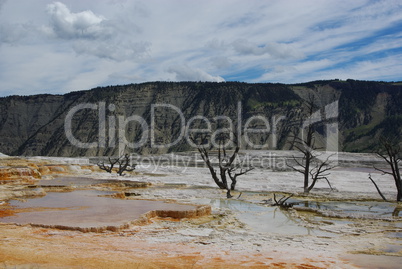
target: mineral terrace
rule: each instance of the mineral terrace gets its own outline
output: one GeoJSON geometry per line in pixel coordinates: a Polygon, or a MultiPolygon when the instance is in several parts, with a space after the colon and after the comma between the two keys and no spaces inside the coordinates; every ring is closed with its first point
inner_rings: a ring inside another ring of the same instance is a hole
{"type": "Polygon", "coordinates": [[[308,195],[302,195],[302,178],[293,171],[274,171],[267,169],[257,168],[240,178],[233,198],[227,200],[226,193],[215,186],[207,170],[203,167],[185,167],[174,165],[157,166],[150,162],[137,166],[136,170],[121,177],[102,171],[87,159],[52,158],[34,157],[29,158],[0,156],[0,268],[240,268],[400,268],[402,261],[402,204],[394,202],[383,202],[367,177],[369,172],[377,178],[379,186],[390,200],[395,196],[392,179],[375,173],[368,165],[357,165],[352,160],[362,163],[375,157],[365,154],[344,154],[344,165],[333,170],[330,177],[333,190],[324,182],[319,182],[316,189],[308,195]],[[296,205],[286,210],[271,205],[274,193],[278,197],[294,195],[289,201],[296,205]]]}

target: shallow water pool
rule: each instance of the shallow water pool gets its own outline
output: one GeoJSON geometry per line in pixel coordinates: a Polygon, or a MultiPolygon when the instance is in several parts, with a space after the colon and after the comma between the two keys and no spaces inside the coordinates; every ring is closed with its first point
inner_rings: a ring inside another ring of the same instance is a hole
{"type": "Polygon", "coordinates": [[[80,190],[71,192],[50,192],[45,196],[21,201],[12,199],[9,203],[9,210],[12,214],[8,216],[0,218],[0,222],[9,223],[27,224],[27,223],[47,225],[58,225],[84,228],[106,226],[119,226],[135,220],[143,214],[153,210],[170,210],[181,211],[192,210],[196,208],[195,206],[170,203],[160,201],[138,200],[126,200],[116,199],[109,197],[99,196],[112,193],[92,190],[80,190]]]}
{"type": "Polygon", "coordinates": [[[214,208],[225,208],[229,209],[235,213],[238,220],[246,224],[252,230],[263,233],[271,233],[281,235],[305,235],[328,236],[334,236],[334,234],[316,229],[304,227],[302,221],[296,217],[295,217],[288,211],[282,210],[278,207],[260,205],[241,200],[231,199],[199,199],[195,202],[205,204],[210,204],[214,208]]]}

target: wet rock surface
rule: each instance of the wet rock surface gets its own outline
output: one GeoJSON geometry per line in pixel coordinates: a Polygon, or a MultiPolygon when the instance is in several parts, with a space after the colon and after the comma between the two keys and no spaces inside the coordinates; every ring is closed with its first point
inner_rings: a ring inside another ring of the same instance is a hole
{"type": "Polygon", "coordinates": [[[78,230],[84,232],[101,232],[106,230],[117,231],[129,228],[131,224],[139,224],[149,222],[151,218],[157,217],[178,219],[187,218],[193,218],[210,215],[210,206],[197,206],[146,200],[131,200],[115,199],[111,197],[105,197],[106,192],[87,190],[82,191],[60,192],[49,192],[41,198],[27,199],[23,201],[13,200],[9,201],[7,209],[11,215],[0,218],[1,222],[8,223],[29,224],[40,227],[54,228],[68,230],[78,230]]]}
{"type": "MultiPolygon", "coordinates": [[[[166,210],[145,212],[139,222],[119,225],[91,225],[74,230],[55,224],[41,225],[17,225],[5,223],[0,224],[0,261],[5,261],[4,266],[12,267],[19,266],[45,268],[149,268],[237,268],[241,266],[249,268],[371,268],[379,264],[384,268],[398,268],[402,260],[402,222],[400,214],[395,214],[400,205],[396,203],[385,203],[378,200],[375,191],[370,189],[354,189],[342,184],[359,184],[359,182],[337,184],[336,179],[333,184],[340,191],[331,191],[322,186],[308,196],[293,192],[292,202],[298,203],[287,211],[270,205],[275,192],[278,197],[289,194],[293,183],[292,174],[287,172],[273,173],[257,170],[240,182],[239,191],[233,192],[234,198],[227,199],[224,191],[217,189],[204,169],[188,169],[184,174],[177,168],[169,168],[154,174],[144,169],[123,177],[98,172],[86,164],[69,164],[40,160],[36,165],[43,168],[43,163],[59,167],[78,166],[82,168],[67,169],[63,172],[43,175],[41,179],[31,179],[25,182],[11,181],[0,185],[0,218],[11,217],[15,213],[30,214],[35,207],[29,201],[37,203],[35,210],[48,215],[50,210],[65,212],[66,202],[55,203],[53,199],[50,207],[41,205],[39,200],[64,195],[73,202],[68,211],[78,211],[80,198],[68,198],[69,194],[89,194],[88,199],[125,202],[146,200],[174,202],[186,206],[193,205],[193,209],[182,212],[166,210]],[[17,213],[13,203],[26,204],[17,213]],[[287,186],[283,182],[283,177],[290,181],[287,186]],[[351,192],[345,192],[342,188],[348,188],[351,192]]],[[[346,172],[358,177],[364,174],[360,171],[351,171],[346,172]]],[[[340,170],[334,173],[342,179],[345,171],[340,170]]],[[[112,206],[107,214],[116,213],[112,206]]],[[[109,203],[105,202],[103,207],[108,208],[109,203]]]]}

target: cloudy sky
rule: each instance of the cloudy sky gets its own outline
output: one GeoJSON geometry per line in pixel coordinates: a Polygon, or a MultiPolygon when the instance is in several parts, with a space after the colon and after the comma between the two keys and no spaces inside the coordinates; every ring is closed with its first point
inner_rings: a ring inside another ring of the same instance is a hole
{"type": "Polygon", "coordinates": [[[333,78],[393,81],[402,81],[402,0],[375,1],[367,0],[149,0],[62,0],[58,1],[38,0],[0,0],[0,96],[16,94],[23,95],[42,93],[63,93],[102,86],[153,81],[219,81],[272,82],[291,83],[333,78]]]}

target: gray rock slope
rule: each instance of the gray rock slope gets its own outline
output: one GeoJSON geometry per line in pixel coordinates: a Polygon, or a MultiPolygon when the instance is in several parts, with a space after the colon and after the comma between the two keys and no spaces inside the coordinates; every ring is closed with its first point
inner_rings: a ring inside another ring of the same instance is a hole
{"type": "Polygon", "coordinates": [[[384,135],[400,135],[402,123],[402,83],[371,82],[350,80],[346,81],[332,80],[290,85],[282,84],[253,84],[234,82],[219,83],[199,82],[155,82],[97,88],[90,90],[57,95],[12,96],[0,98],[0,152],[8,155],[93,156],[116,155],[123,146],[123,142],[130,144],[124,148],[126,151],[150,154],[178,151],[194,150],[186,139],[185,125],[192,129],[209,129],[217,135],[231,124],[242,138],[244,148],[254,148],[250,145],[265,145],[264,148],[287,149],[292,147],[292,135],[303,120],[303,101],[314,95],[323,127],[319,131],[325,138],[325,126],[330,122],[337,124],[339,131],[339,149],[345,151],[370,152],[376,148],[379,136],[384,135]],[[337,113],[331,116],[325,110],[332,104],[337,104],[337,113]],[[265,132],[248,132],[247,142],[243,136],[246,128],[251,129],[265,129],[265,132]],[[88,146],[80,147],[68,138],[69,131],[73,138],[88,146]],[[174,144],[163,149],[160,145],[174,144]]]}

